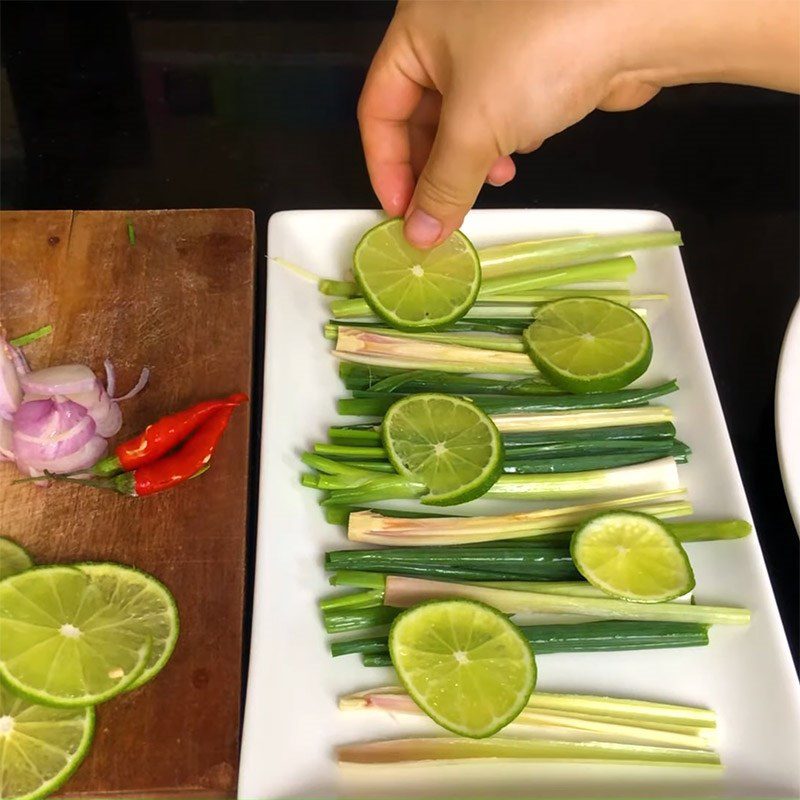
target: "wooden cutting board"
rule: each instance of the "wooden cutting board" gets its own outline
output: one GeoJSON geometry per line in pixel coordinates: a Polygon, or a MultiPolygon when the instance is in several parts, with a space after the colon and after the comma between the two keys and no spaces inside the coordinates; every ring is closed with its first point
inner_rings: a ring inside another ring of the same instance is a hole
{"type": "MultiPolygon", "coordinates": [[[[238,408],[206,474],[172,491],[139,500],[89,488],[54,485],[46,489],[10,484],[19,474],[11,464],[0,464],[0,532],[22,543],[38,564],[79,560],[114,561],[134,565],[155,575],[173,591],[179,607],[182,631],[172,659],[154,682],[100,706],[91,753],[62,791],[68,795],[196,795],[229,796],[235,793],[239,746],[243,605],[246,547],[248,454],[250,407],[238,408]]],[[[201,400],[251,389],[254,267],[254,220],[251,210],[231,210],[3,212],[0,216],[0,319],[12,338],[50,322],[54,334],[24,348],[33,369],[64,363],[85,363],[101,374],[105,356],[116,364],[118,392],[131,388],[143,366],[151,368],[150,384],[143,393],[122,405],[124,423],[117,442],[160,417],[201,400]],[[129,241],[128,221],[134,225],[135,245],[129,241]]]]}

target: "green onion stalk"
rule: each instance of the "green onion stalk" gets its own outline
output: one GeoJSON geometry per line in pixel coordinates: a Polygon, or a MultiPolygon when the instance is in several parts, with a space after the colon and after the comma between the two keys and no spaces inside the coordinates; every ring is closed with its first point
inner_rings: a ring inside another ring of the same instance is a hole
{"type": "MultiPolygon", "coordinates": [[[[680,485],[675,458],[667,457],[643,463],[613,468],[561,473],[502,475],[483,496],[500,499],[537,501],[585,498],[607,499],[623,497],[632,492],[642,494],[680,489],[680,485]]],[[[385,474],[325,458],[311,453],[302,455],[303,462],[320,473],[302,475],[302,485],[331,493],[322,502],[323,506],[336,505],[358,505],[386,500],[422,498],[429,492],[424,484],[397,474],[385,474]]]]}

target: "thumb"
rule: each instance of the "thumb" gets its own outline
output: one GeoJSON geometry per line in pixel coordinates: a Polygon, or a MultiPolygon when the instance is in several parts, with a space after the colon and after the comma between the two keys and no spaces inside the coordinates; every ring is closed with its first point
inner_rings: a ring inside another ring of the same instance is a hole
{"type": "Polygon", "coordinates": [[[474,105],[448,102],[447,98],[443,104],[437,133],[428,159],[418,180],[406,217],[405,236],[412,245],[421,248],[429,248],[446,239],[461,223],[474,202],[492,165],[499,156],[506,154],[499,152],[495,137],[485,125],[476,122],[477,115],[474,105]]]}

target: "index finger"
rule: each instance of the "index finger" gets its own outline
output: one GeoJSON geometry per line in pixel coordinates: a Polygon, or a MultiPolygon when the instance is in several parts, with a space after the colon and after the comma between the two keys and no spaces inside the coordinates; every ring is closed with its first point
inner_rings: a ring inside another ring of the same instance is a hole
{"type": "Polygon", "coordinates": [[[415,181],[412,168],[409,120],[421,99],[424,87],[408,76],[401,68],[395,56],[391,42],[388,35],[373,60],[359,100],[358,119],[368,171],[373,188],[384,210],[391,216],[403,215],[413,193],[415,181]]]}

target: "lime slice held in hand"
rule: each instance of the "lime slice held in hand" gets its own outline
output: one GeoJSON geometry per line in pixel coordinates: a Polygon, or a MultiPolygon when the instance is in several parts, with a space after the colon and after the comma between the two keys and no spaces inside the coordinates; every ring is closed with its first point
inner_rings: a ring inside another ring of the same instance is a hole
{"type": "Polygon", "coordinates": [[[357,245],[353,258],[354,277],[368,304],[375,314],[394,327],[403,330],[431,330],[442,327],[464,316],[475,301],[481,282],[480,262],[474,245],[458,230],[441,244],[429,250],[420,250],[410,245],[403,236],[403,219],[390,219],[368,230],[357,245]]]}
{"type": "Polygon", "coordinates": [[[671,600],[690,592],[695,587],[695,578],[688,558],[678,539],[657,518],[639,512],[619,511],[601,514],[588,521],[573,534],[570,549],[575,566],[590,583],[611,596],[637,602],[655,603],[671,600]]]}
{"type": "Polygon", "coordinates": [[[11,539],[4,537],[0,537],[0,580],[7,577],[23,572],[32,567],[34,562],[23,548],[11,539]]]}
{"type": "Polygon", "coordinates": [[[390,654],[398,676],[415,703],[439,725],[459,735],[474,738],[484,738],[492,735],[513,721],[525,707],[535,686],[537,672],[533,652],[519,629],[504,615],[489,606],[474,601],[454,599],[424,602],[401,613],[392,625],[389,637],[390,654]]]}
{"type": "Polygon", "coordinates": [[[546,304],[537,311],[534,321],[524,333],[524,341],[535,364],[545,378],[556,386],[575,393],[611,391],[623,388],[645,373],[652,356],[652,342],[648,328],[643,319],[632,309],[606,299],[586,297],[576,297],[557,300],[546,304]]]}
{"type": "Polygon", "coordinates": [[[88,575],[73,567],[53,566],[34,568],[0,581],[0,677],[16,693],[32,701],[60,707],[74,707],[92,705],[105,701],[127,689],[146,668],[151,650],[151,638],[144,625],[119,606],[109,601],[88,575]]]}
{"type": "Polygon", "coordinates": [[[79,766],[89,749],[93,735],[95,717],[93,707],[73,709],[55,708],[33,703],[16,695],[7,687],[0,685],[0,797],[9,800],[36,800],[50,795],[62,786],[79,766]]]}
{"type": "Polygon", "coordinates": [[[127,689],[136,689],[156,676],[168,661],[175,647],[179,633],[179,619],[177,606],[171,593],[159,580],[137,569],[114,563],[82,563],[74,565],[91,578],[92,582],[102,591],[107,600],[132,617],[138,627],[150,635],[153,644],[144,670],[127,689]]]}
{"type": "Polygon", "coordinates": [[[396,402],[388,409],[381,427],[381,436],[390,461],[400,473],[425,485],[430,492],[420,500],[426,505],[452,505],[467,502],[484,494],[495,482],[502,472],[504,453],[501,436],[492,420],[471,402],[457,396],[428,393],[407,396],[396,402]]]}

